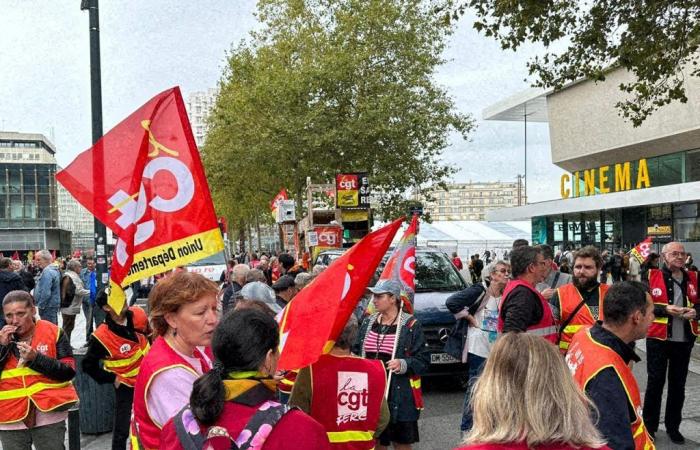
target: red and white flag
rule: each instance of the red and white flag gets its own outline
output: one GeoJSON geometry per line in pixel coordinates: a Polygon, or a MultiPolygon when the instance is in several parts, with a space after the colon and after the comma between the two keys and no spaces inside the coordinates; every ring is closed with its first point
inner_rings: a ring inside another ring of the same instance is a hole
{"type": "Polygon", "coordinates": [[[630,254],[636,258],[641,265],[646,260],[651,252],[652,239],[649,235],[645,240],[641,242],[630,251],[630,254]]]}
{"type": "Polygon", "coordinates": [[[276,220],[277,211],[280,202],[284,200],[288,200],[288,195],[286,189],[282,188],[276,196],[272,200],[270,203],[271,214],[272,214],[274,220],[276,220]]]}
{"type": "Polygon", "coordinates": [[[330,266],[294,297],[285,308],[280,324],[280,350],[281,354],[278,365],[279,370],[291,370],[305,367],[317,361],[321,354],[328,353],[356,307],[376,269],[404,219],[402,218],[382,228],[367,235],[339,258],[332,262],[330,266]]]}
{"type": "Polygon", "coordinates": [[[418,232],[418,215],[414,215],[409,226],[404,233],[399,243],[395,248],[385,266],[379,280],[392,280],[400,282],[402,287],[401,294],[401,298],[404,304],[404,308],[409,314],[413,314],[413,302],[415,291],[416,249],[417,236],[418,232]]]}
{"type": "Polygon", "coordinates": [[[198,260],[222,250],[224,245],[218,226],[207,182],[179,88],[175,87],[157,95],[103,136],[94,146],[80,154],[69,166],[56,175],[57,180],[87,209],[118,236],[110,270],[110,291],[109,304],[119,312],[125,306],[125,296],[122,288],[133,282],[198,260]]]}

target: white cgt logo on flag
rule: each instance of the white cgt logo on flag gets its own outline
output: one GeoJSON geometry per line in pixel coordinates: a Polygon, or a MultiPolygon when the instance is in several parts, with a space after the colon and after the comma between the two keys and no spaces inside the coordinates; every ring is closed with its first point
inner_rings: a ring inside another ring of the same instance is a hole
{"type": "Polygon", "coordinates": [[[362,421],[366,420],[368,407],[368,377],[367,373],[359,372],[348,372],[340,371],[338,375],[337,410],[338,412],[336,421],[338,425],[353,421],[362,421]]]}

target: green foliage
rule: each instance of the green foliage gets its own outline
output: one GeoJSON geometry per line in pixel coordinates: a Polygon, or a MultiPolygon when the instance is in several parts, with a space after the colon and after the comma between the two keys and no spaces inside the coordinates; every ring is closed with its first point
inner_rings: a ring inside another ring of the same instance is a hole
{"type": "Polygon", "coordinates": [[[687,102],[684,84],[684,76],[700,76],[697,59],[698,41],[700,34],[700,3],[696,0],[605,0],[584,2],[576,0],[466,0],[450,12],[450,19],[457,19],[470,8],[476,13],[475,29],[499,41],[503,49],[516,49],[525,42],[538,42],[549,48],[547,52],[527,63],[530,73],[538,76],[537,86],[559,88],[569,82],[584,78],[599,81],[605,80],[606,71],[615,67],[622,67],[634,74],[636,80],[619,86],[629,96],[616,104],[622,116],[638,126],[657,109],[673,101],[687,102]],[[561,52],[549,51],[551,45],[560,42],[567,47],[561,52]]]}
{"type": "Polygon", "coordinates": [[[433,79],[435,68],[443,62],[441,55],[452,27],[433,10],[434,4],[418,0],[262,0],[258,4],[258,18],[264,26],[231,50],[220,86],[220,93],[210,119],[210,130],[202,153],[217,207],[231,219],[240,218],[247,220],[258,211],[268,211],[269,202],[282,186],[299,201],[308,177],[315,183],[330,183],[338,172],[368,171],[373,191],[380,196],[379,215],[387,219],[405,211],[406,193],[442,181],[456,170],[439,162],[442,151],[447,147],[449,130],[457,130],[465,139],[474,125],[471,117],[456,112],[453,101],[433,79]]]}

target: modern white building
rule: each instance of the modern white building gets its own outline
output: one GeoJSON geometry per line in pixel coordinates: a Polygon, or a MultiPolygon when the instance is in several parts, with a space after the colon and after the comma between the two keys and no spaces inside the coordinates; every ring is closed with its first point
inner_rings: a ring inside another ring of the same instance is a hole
{"type": "Polygon", "coordinates": [[[72,235],[71,242],[73,251],[80,250],[83,252],[94,248],[94,217],[88,210],[78,203],[72,195],[59,183],[57,183],[58,199],[58,223],[61,228],[71,231],[72,235]]]}
{"type": "Polygon", "coordinates": [[[207,131],[207,126],[206,121],[218,95],[218,88],[209,88],[206,92],[200,91],[194,92],[189,95],[185,103],[195,140],[199,149],[204,145],[207,131]]]}
{"type": "Polygon", "coordinates": [[[700,79],[686,74],[684,82],[688,103],[675,102],[661,108],[636,128],[622,118],[614,104],[627,98],[618,85],[631,81],[633,75],[622,69],[615,69],[607,73],[605,82],[581,81],[569,84],[558,91],[529,91],[502,101],[484,111],[484,119],[529,122],[536,121],[549,123],[552,162],[568,172],[550,182],[560,187],[561,199],[490,211],[485,218],[495,221],[532,220],[532,241],[549,244],[581,246],[591,244],[610,249],[629,248],[650,236],[657,247],[671,240],[682,241],[689,252],[700,255],[700,107],[700,79]]]}
{"type": "Polygon", "coordinates": [[[468,220],[475,221],[484,220],[487,210],[522,205],[526,203],[524,195],[523,182],[519,179],[518,181],[508,182],[472,182],[447,184],[447,190],[438,187],[430,193],[434,200],[429,202],[423,200],[425,213],[429,213],[432,220],[437,221],[449,220],[462,221],[468,220]]]}

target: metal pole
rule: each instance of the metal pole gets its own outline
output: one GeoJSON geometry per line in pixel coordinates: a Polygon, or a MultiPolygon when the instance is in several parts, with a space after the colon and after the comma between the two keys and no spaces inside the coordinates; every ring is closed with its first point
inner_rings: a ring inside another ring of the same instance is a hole
{"type": "Polygon", "coordinates": [[[526,204],[528,203],[527,190],[527,181],[528,177],[527,176],[527,105],[525,102],[524,109],[524,179],[524,198],[525,196],[524,203],[526,204]]]}
{"type": "MultiPolygon", "coordinates": [[[[90,55],[91,92],[92,136],[93,145],[102,138],[103,133],[102,114],[101,83],[100,49],[99,32],[99,15],[98,0],[81,0],[81,10],[89,9],[90,55]]],[[[102,288],[106,281],[105,277],[108,272],[106,245],[106,230],[105,225],[95,218],[94,223],[94,238],[98,290],[102,288]]],[[[102,192],[104,179],[104,161],[97,158],[93,155],[93,178],[96,192],[102,192]]]]}

